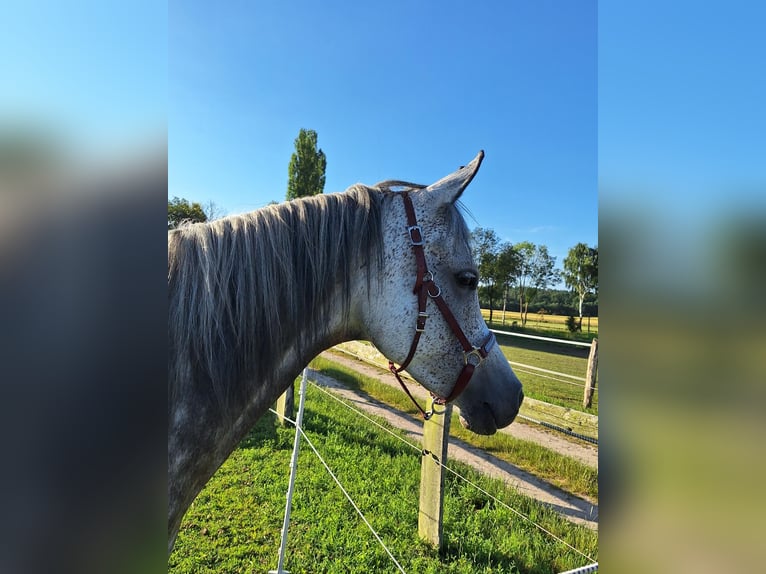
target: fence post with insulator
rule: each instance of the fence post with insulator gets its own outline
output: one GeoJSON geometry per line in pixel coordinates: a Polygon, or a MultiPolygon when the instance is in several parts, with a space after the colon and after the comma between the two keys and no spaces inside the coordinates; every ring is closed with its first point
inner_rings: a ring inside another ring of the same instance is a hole
{"type": "Polygon", "coordinates": [[[583,408],[587,408],[591,407],[593,394],[596,386],[596,379],[598,364],[598,339],[594,338],[592,342],[587,366],[586,379],[583,401],[583,408]]]}
{"type": "Polygon", "coordinates": [[[418,531],[420,538],[441,549],[443,525],[444,469],[442,465],[446,463],[452,405],[433,405],[434,414],[424,422],[423,437],[423,454],[421,462],[421,474],[418,531]]]}

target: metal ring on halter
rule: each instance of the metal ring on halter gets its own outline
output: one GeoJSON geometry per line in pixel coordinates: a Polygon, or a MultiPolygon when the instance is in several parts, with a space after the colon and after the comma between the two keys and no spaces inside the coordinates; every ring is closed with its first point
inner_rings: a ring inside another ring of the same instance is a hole
{"type": "Polygon", "coordinates": [[[480,349],[477,347],[473,347],[472,351],[464,352],[464,362],[467,366],[469,363],[469,357],[474,356],[477,360],[477,362],[471,363],[474,367],[478,367],[484,359],[480,353],[480,349]]]}
{"type": "Polygon", "coordinates": [[[441,290],[439,286],[432,282],[432,285],[436,287],[437,291],[436,293],[432,293],[430,287],[427,290],[428,295],[432,298],[436,298],[440,296],[441,294],[441,290]]]}
{"type": "Polygon", "coordinates": [[[433,278],[433,273],[429,270],[427,270],[422,279],[423,284],[424,283],[433,282],[434,276],[433,278]]]}

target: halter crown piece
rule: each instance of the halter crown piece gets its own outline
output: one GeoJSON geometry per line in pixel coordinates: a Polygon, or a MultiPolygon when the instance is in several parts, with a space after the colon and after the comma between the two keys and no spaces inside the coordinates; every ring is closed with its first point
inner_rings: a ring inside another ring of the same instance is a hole
{"type": "Polygon", "coordinates": [[[389,369],[394,375],[401,386],[420,412],[424,419],[428,420],[433,414],[433,407],[427,411],[422,408],[406,386],[399,373],[407,368],[415,354],[421,334],[425,331],[426,321],[429,316],[426,312],[428,298],[432,299],[462,346],[464,353],[464,365],[450,394],[446,397],[440,397],[432,392],[433,404],[444,405],[456,399],[466,388],[475,370],[487,356],[496,342],[495,336],[491,331],[481,347],[474,347],[468,340],[441,294],[441,290],[434,280],[433,274],[428,270],[423,247],[424,239],[421,227],[417,223],[414,207],[407,191],[400,192],[403,201],[407,218],[407,230],[417,265],[417,275],[413,293],[417,295],[418,311],[415,332],[407,357],[397,369],[393,361],[389,361],[389,369]]]}

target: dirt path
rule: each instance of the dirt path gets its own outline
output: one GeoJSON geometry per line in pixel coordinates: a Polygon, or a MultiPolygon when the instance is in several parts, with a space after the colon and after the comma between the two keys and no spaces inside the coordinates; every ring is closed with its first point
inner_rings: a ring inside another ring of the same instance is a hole
{"type": "MultiPolygon", "coordinates": [[[[470,465],[487,475],[503,480],[520,492],[548,505],[574,523],[581,524],[593,529],[598,529],[598,505],[564,492],[511,464],[455,438],[450,438],[448,457],[470,465]]],[[[364,394],[347,388],[334,379],[316,371],[310,370],[310,379],[361,410],[367,413],[383,418],[393,426],[404,431],[411,442],[420,443],[422,436],[422,421],[401,412],[364,394]]],[[[327,357],[339,362],[350,361],[349,367],[359,370],[369,368],[379,376],[380,370],[354,359],[349,359],[332,354],[327,357]]]]}
{"type": "MultiPolygon", "coordinates": [[[[534,442],[556,452],[573,458],[593,468],[598,468],[598,449],[594,446],[575,439],[570,439],[554,431],[517,419],[514,423],[498,431],[520,439],[534,442]]],[[[328,351],[321,354],[329,360],[333,360],[365,375],[374,378],[380,382],[399,389],[398,384],[390,373],[378,367],[342,353],[328,351]]],[[[414,396],[425,400],[428,396],[428,392],[415,382],[410,388],[414,396]]]]}

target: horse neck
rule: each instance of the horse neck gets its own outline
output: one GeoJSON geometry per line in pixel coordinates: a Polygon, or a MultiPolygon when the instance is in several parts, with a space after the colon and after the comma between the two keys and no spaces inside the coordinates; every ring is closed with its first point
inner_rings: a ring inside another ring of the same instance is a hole
{"type": "Polygon", "coordinates": [[[355,301],[351,300],[351,308],[347,313],[343,311],[343,299],[339,289],[333,293],[333,302],[330,306],[333,310],[330,314],[322,316],[318,311],[305,316],[291,326],[295,331],[297,335],[282,351],[277,357],[276,372],[285,376],[294,376],[314,358],[320,353],[340,343],[357,338],[360,332],[354,311],[355,301]]]}
{"type": "MultiPolygon", "coordinates": [[[[315,356],[338,343],[364,337],[365,333],[360,311],[368,296],[367,261],[359,261],[365,257],[358,256],[348,263],[349,278],[340,277],[322,300],[322,305],[308,306],[301,314],[287,313],[280,315],[280,329],[286,336],[282,337],[282,343],[271,347],[270,356],[260,357],[257,371],[262,374],[259,383],[252,386],[252,395],[242,423],[243,430],[248,427],[250,421],[262,415],[274,401],[292,382],[315,356]],[[348,279],[348,289],[342,284],[348,279]]],[[[290,289],[289,285],[280,288],[290,289]]]]}
{"type": "MultiPolygon", "coordinates": [[[[342,307],[344,300],[340,289],[335,289],[332,295],[334,312],[322,316],[318,311],[304,316],[293,324],[284,326],[293,330],[297,336],[276,351],[272,357],[266,359],[265,372],[269,373],[257,385],[252,385],[252,393],[246,406],[232,428],[234,437],[241,437],[245,435],[257,419],[264,415],[282,393],[289,387],[304,368],[321,352],[342,342],[359,338],[362,332],[353,309],[356,305],[353,296],[351,302],[351,308],[348,313],[344,313],[342,307]]],[[[355,291],[360,291],[365,288],[361,287],[355,291]]]]}

